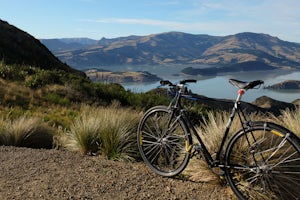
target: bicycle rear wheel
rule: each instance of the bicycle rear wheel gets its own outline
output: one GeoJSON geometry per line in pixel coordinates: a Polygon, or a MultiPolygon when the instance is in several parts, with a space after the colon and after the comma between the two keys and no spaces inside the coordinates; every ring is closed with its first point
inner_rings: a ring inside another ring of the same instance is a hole
{"type": "Polygon", "coordinates": [[[276,124],[263,122],[255,122],[251,128],[237,133],[230,141],[226,150],[225,157],[225,175],[231,187],[237,196],[241,199],[300,199],[300,146],[299,139],[290,131],[276,124]]]}
{"type": "Polygon", "coordinates": [[[184,170],[187,165],[189,161],[189,155],[191,140],[188,130],[182,118],[180,117],[172,116],[171,110],[164,106],[158,106],[153,108],[146,112],[143,118],[142,118],[138,127],[138,135],[137,133],[138,145],[139,151],[146,165],[151,168],[154,172],[160,175],[169,177],[174,176],[178,174],[184,170]]]}

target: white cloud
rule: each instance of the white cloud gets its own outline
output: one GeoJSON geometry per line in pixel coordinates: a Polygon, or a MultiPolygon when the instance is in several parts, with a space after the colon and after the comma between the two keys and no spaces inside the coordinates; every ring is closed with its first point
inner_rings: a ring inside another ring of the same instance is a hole
{"type": "Polygon", "coordinates": [[[150,19],[128,18],[103,18],[105,19],[101,19],[95,20],[95,22],[102,23],[109,23],[126,24],[133,24],[140,25],[157,26],[165,26],[169,27],[176,26],[183,26],[186,24],[184,23],[174,21],[156,20],[150,19]]]}
{"type": "MultiPolygon", "coordinates": [[[[300,13],[298,9],[300,6],[300,1],[288,0],[284,1],[280,0],[253,0],[249,1],[243,0],[220,0],[216,1],[206,0],[168,0],[160,3],[177,5],[165,16],[155,15],[156,20],[150,16],[146,18],[139,18],[139,16],[129,17],[109,17],[104,17],[99,19],[87,20],[81,20],[87,22],[100,23],[102,30],[112,30],[119,27],[118,33],[130,29],[132,34],[139,33],[156,33],[168,31],[179,31],[196,34],[225,35],[248,31],[268,34],[279,37],[286,40],[293,41],[299,41],[300,23],[300,13]]],[[[148,1],[147,3],[159,4],[160,2],[156,1],[148,1]]]]}

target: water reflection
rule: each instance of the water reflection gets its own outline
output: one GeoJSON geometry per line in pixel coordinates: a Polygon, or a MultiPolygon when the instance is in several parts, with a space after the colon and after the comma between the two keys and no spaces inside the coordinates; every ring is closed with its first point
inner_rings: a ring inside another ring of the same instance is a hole
{"type": "MultiPolygon", "coordinates": [[[[234,99],[236,96],[237,89],[232,86],[227,80],[231,78],[247,81],[257,80],[259,79],[265,82],[264,86],[268,86],[274,84],[287,80],[300,80],[300,71],[296,71],[292,72],[287,70],[273,70],[275,71],[248,72],[224,74],[220,76],[209,77],[197,76],[176,76],[160,73],[161,78],[170,80],[174,82],[178,82],[180,80],[188,78],[193,78],[198,80],[196,84],[190,83],[189,87],[193,92],[198,93],[204,95],[208,97],[226,99],[234,99]]],[[[267,96],[280,101],[291,102],[297,99],[300,99],[300,90],[273,90],[265,89],[262,87],[255,90],[249,90],[244,97],[243,101],[252,102],[257,98],[263,96],[267,96]]],[[[129,89],[134,92],[145,92],[149,90],[153,89],[159,86],[159,82],[155,82],[153,83],[146,83],[122,84],[127,89],[129,89]]]]}

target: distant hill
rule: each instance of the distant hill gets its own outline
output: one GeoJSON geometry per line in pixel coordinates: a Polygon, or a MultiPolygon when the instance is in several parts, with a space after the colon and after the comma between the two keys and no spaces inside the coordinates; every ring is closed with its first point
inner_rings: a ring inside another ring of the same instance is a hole
{"type": "Polygon", "coordinates": [[[100,71],[93,69],[92,69],[85,72],[90,79],[97,82],[107,82],[118,83],[137,82],[152,82],[161,80],[161,78],[157,77],[157,76],[145,71],[134,72],[132,71],[124,72],[120,72],[100,71]]]}
{"type": "Polygon", "coordinates": [[[43,39],[39,40],[51,51],[54,52],[70,50],[83,49],[97,44],[98,41],[87,38],[64,38],[60,39],[43,39]]]}
{"type": "Polygon", "coordinates": [[[300,90],[300,80],[288,80],[269,86],[265,87],[268,89],[281,90],[300,90]]]}
{"type": "Polygon", "coordinates": [[[27,33],[15,27],[4,21],[0,20],[0,61],[9,64],[28,65],[45,69],[58,69],[63,70],[67,72],[78,74],[84,76],[84,73],[72,68],[66,64],[63,63],[56,57],[38,40],[33,37],[27,33]]]}
{"type": "Polygon", "coordinates": [[[234,72],[238,72],[257,71],[264,71],[276,69],[276,67],[272,66],[260,61],[248,61],[246,62],[238,63],[234,64],[230,64],[223,66],[222,65],[218,67],[208,68],[198,68],[188,67],[182,70],[181,72],[188,75],[198,75],[209,76],[213,76],[224,73],[234,72]]]}
{"type": "MultiPolygon", "coordinates": [[[[101,66],[122,65],[164,65],[171,64],[192,65],[197,66],[204,65],[211,66],[232,67],[237,64],[242,63],[257,62],[264,63],[269,66],[279,68],[295,68],[300,69],[300,44],[281,40],[279,38],[264,34],[246,32],[222,37],[206,35],[197,35],[178,32],[167,32],[169,33],[154,34],[143,36],[132,36],[109,39],[103,38],[94,45],[74,50],[63,49],[53,52],[59,59],[76,68],[101,66]]],[[[46,46],[46,41],[42,40],[46,46]]]]}
{"type": "Polygon", "coordinates": [[[252,104],[259,107],[264,109],[268,112],[270,112],[276,115],[278,115],[280,114],[282,110],[288,109],[293,110],[295,109],[297,104],[296,102],[290,103],[279,101],[266,96],[262,96],[262,97],[257,98],[252,104]]]}

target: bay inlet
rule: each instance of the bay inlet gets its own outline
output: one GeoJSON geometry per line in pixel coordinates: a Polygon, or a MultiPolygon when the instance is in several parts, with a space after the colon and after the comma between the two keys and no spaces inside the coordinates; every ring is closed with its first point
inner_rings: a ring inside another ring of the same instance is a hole
{"type": "MultiPolygon", "coordinates": [[[[176,83],[183,79],[192,78],[197,80],[197,83],[193,83],[189,84],[188,88],[192,90],[192,92],[212,98],[227,99],[235,99],[236,95],[237,89],[228,82],[229,79],[232,78],[244,81],[263,80],[265,85],[257,89],[250,90],[243,96],[243,101],[252,102],[259,97],[263,96],[267,96],[273,99],[290,103],[297,99],[300,99],[300,90],[276,90],[264,89],[264,87],[288,80],[300,80],[300,71],[277,70],[279,71],[267,71],[245,72],[233,73],[210,77],[198,76],[189,76],[179,75],[175,76],[164,73],[159,75],[162,79],[166,79],[176,83]]],[[[152,89],[154,89],[160,86],[159,81],[155,82],[149,83],[126,83],[122,84],[127,90],[131,90],[133,92],[146,92],[152,89]]]]}

